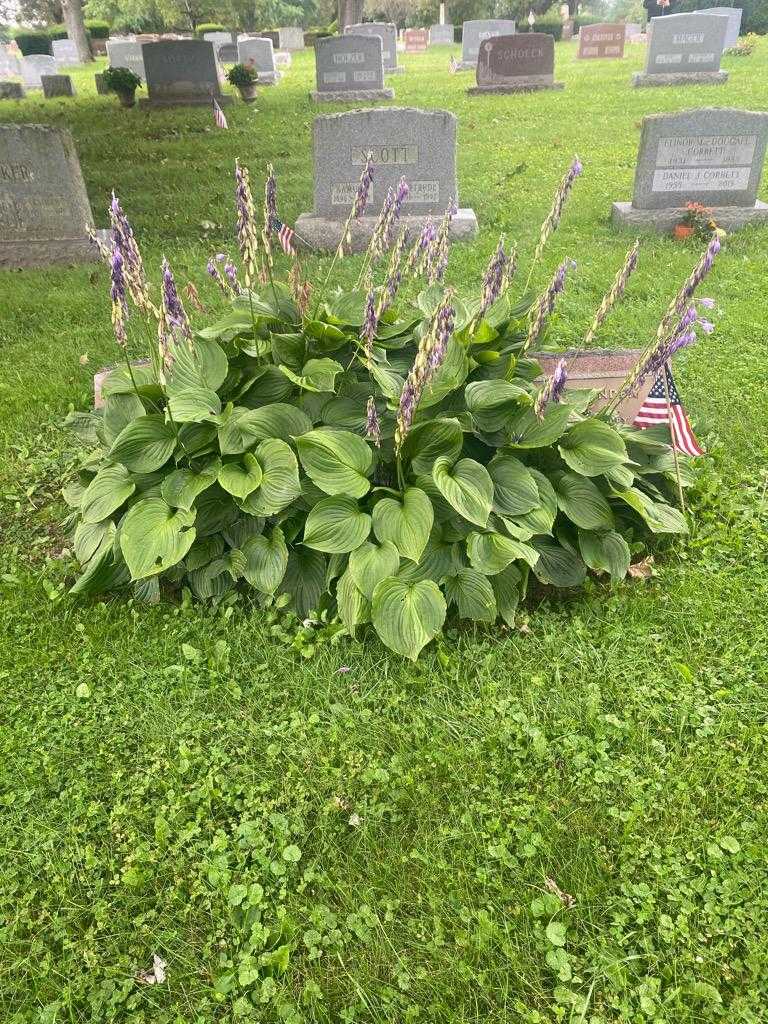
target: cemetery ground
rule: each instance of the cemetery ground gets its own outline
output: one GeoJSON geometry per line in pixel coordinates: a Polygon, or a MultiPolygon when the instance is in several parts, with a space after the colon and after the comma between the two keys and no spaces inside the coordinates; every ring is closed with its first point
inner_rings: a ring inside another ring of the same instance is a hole
{"type": "MultiPolygon", "coordinates": [[[[710,459],[692,496],[691,537],[658,546],[652,577],[611,586],[596,579],[573,597],[536,596],[521,612],[517,629],[459,630],[426,650],[415,666],[387,652],[375,638],[335,641],[266,616],[241,598],[215,609],[167,602],[148,608],[123,598],[75,603],[65,595],[72,573],[58,489],[79,448],[60,425],[69,407],[88,408],[93,371],[115,360],[104,266],[4,273],[0,279],[0,494],[1,878],[0,1017],[11,1024],[129,1021],[164,1024],[249,1020],[303,1022],[762,1022],[768,997],[765,706],[768,581],[766,558],[766,281],[768,230],[748,229],[729,238],[705,289],[717,301],[717,331],[678,358],[676,379],[710,459]],[[155,954],[167,963],[165,981],[153,987],[136,982],[155,954]]],[[[519,243],[523,279],[555,186],[576,151],[586,168],[533,283],[538,289],[565,255],[579,260],[549,334],[565,347],[578,343],[633,238],[609,227],[611,201],[630,198],[642,115],[706,104],[760,109],[768,92],[768,39],[749,58],[723,60],[732,77],[723,87],[632,90],[630,73],[641,68],[643,47],[628,45],[624,61],[575,62],[575,43],[556,45],[556,74],[565,92],[469,99],[473,75],[448,75],[448,49],[400,58],[408,73],[392,79],[397,105],[444,108],[457,113],[460,200],[478,215],[480,238],[453,251],[447,280],[474,289],[500,232],[519,243]]],[[[232,170],[237,155],[259,180],[268,160],[278,170],[280,215],[290,225],[311,200],[310,124],[314,65],[304,52],[276,88],[262,89],[256,104],[228,107],[229,131],[215,129],[209,110],[121,111],[113,97],[96,97],[91,70],[74,73],[78,99],[0,104],[0,121],[50,122],[71,127],[98,225],[114,186],[131,218],[154,278],[166,253],[181,284],[193,280],[211,311],[220,304],[203,271],[208,254],[233,247],[232,170]]],[[[645,342],[701,246],[645,236],[639,269],[598,343],[630,346],[645,342]]],[[[344,263],[341,276],[353,281],[359,257],[344,263]]],[[[328,259],[308,260],[315,278],[328,259]]]]}

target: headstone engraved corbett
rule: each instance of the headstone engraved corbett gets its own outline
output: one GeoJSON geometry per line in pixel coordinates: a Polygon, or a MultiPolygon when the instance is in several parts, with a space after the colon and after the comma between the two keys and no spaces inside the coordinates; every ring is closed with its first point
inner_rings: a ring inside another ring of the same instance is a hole
{"type": "Polygon", "coordinates": [[[597,59],[623,58],[626,33],[624,24],[603,23],[605,24],[586,25],[582,26],[579,32],[579,47],[577,55],[579,59],[599,58],[597,59]]]}
{"type": "Polygon", "coordinates": [[[405,30],[404,37],[405,53],[414,53],[423,52],[427,50],[429,43],[429,31],[425,28],[411,28],[405,30]]]}
{"type": "Polygon", "coordinates": [[[724,47],[728,49],[737,45],[741,31],[742,9],[737,7],[712,7],[714,8],[702,9],[700,13],[717,15],[726,17],[728,20],[724,47]]]}
{"type": "Polygon", "coordinates": [[[241,64],[252,64],[258,75],[259,84],[273,85],[277,83],[281,76],[275,65],[275,58],[273,45],[271,39],[264,37],[253,37],[245,39],[239,39],[238,44],[238,59],[241,64]]]}
{"type": "Polygon", "coordinates": [[[564,88],[563,83],[554,82],[554,37],[547,33],[521,33],[513,35],[497,37],[485,40],[480,45],[476,74],[477,86],[468,90],[469,95],[478,95],[493,93],[511,93],[564,88]]]}
{"type": "Polygon", "coordinates": [[[210,105],[214,97],[220,105],[231,103],[232,97],[221,94],[218,68],[212,43],[204,40],[180,40],[146,43],[141,46],[146,75],[146,84],[149,95],[148,99],[140,101],[141,105],[152,107],[166,107],[178,105],[210,105]]]}
{"type": "Polygon", "coordinates": [[[108,40],[107,45],[107,55],[109,67],[123,67],[130,70],[145,82],[146,76],[142,52],[142,44],[132,40],[108,40]]]}
{"type": "Polygon", "coordinates": [[[281,50],[294,51],[299,51],[305,49],[303,28],[298,25],[278,28],[278,45],[281,50]]]}
{"type": "Polygon", "coordinates": [[[454,26],[451,24],[437,24],[431,26],[429,30],[429,46],[446,45],[453,45],[455,39],[454,26]]]}
{"type": "Polygon", "coordinates": [[[23,83],[26,89],[42,89],[41,75],[55,75],[57,71],[56,63],[53,56],[33,54],[23,58],[21,62],[21,72],[23,83]]]}
{"type": "Polygon", "coordinates": [[[99,253],[88,237],[93,221],[82,175],[71,135],[66,130],[42,125],[16,125],[0,124],[0,267],[6,269],[37,267],[63,262],[84,262],[98,259],[99,253]]]}
{"type": "Polygon", "coordinates": [[[747,111],[733,108],[701,108],[677,113],[652,115],[644,117],[632,202],[613,203],[613,224],[637,226],[666,231],[680,222],[688,202],[697,202],[711,209],[717,224],[728,230],[756,223],[768,223],[768,205],[756,199],[768,141],[768,113],[747,111]]]}
{"type": "Polygon", "coordinates": [[[317,39],[315,43],[316,71],[316,91],[309,94],[314,102],[371,101],[394,98],[394,91],[390,88],[385,88],[382,55],[382,44],[380,36],[343,35],[317,39]]]}
{"type": "Polygon", "coordinates": [[[60,97],[73,97],[75,93],[72,81],[69,75],[57,74],[55,75],[45,75],[41,76],[41,81],[45,99],[60,97]]]}
{"type": "Polygon", "coordinates": [[[57,63],[61,67],[75,65],[80,63],[79,57],[75,43],[68,38],[60,40],[54,40],[51,45],[53,56],[57,63]]]}
{"type": "MultiPolygon", "coordinates": [[[[459,202],[456,168],[456,117],[447,111],[406,108],[377,108],[316,117],[313,128],[314,206],[312,213],[301,214],[296,223],[296,234],[314,248],[332,252],[338,245],[355,196],[368,152],[372,153],[374,176],[369,202],[364,216],[352,223],[352,250],[361,251],[367,246],[389,187],[395,189],[403,176],[411,188],[401,221],[413,236],[429,218],[439,221],[451,200],[459,202]]],[[[477,220],[472,209],[459,209],[451,224],[451,237],[455,239],[471,238],[477,233],[477,220]]]]}
{"type": "Polygon", "coordinates": [[[382,39],[382,55],[385,74],[403,73],[405,69],[397,63],[397,33],[395,24],[373,22],[369,23],[360,23],[348,26],[344,33],[360,35],[376,35],[382,39]]]}
{"type": "Polygon", "coordinates": [[[462,31],[462,58],[457,70],[475,70],[479,53],[480,45],[484,40],[500,36],[514,35],[516,31],[515,21],[506,19],[465,20],[462,31]]]}
{"type": "Polygon", "coordinates": [[[650,21],[646,67],[644,72],[633,75],[633,84],[638,87],[671,85],[692,83],[719,84],[727,81],[728,73],[720,70],[720,64],[728,23],[725,17],[700,12],[653,17],[650,21]]]}

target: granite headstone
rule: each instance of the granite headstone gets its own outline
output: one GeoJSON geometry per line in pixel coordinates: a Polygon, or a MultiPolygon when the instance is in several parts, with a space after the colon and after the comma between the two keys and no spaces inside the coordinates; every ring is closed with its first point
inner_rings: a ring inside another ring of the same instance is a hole
{"type": "Polygon", "coordinates": [[[259,84],[273,85],[281,78],[280,73],[276,69],[273,45],[271,39],[264,37],[251,37],[238,40],[238,61],[243,64],[251,64],[258,74],[259,84]]]}
{"type": "Polygon", "coordinates": [[[476,74],[477,86],[468,90],[469,95],[479,95],[491,93],[511,93],[564,88],[563,83],[554,82],[554,37],[547,33],[520,33],[513,35],[496,37],[484,40],[480,45],[476,74]]]}
{"type": "Polygon", "coordinates": [[[95,73],[94,76],[96,91],[98,95],[108,95],[109,91],[104,80],[103,73],[95,73]]]}
{"type": "Polygon", "coordinates": [[[382,55],[385,74],[402,73],[405,69],[397,63],[397,33],[395,24],[373,22],[369,23],[360,23],[347,26],[345,33],[361,35],[376,35],[382,39],[382,55]]]}
{"type": "Polygon", "coordinates": [[[635,74],[632,81],[635,86],[658,86],[694,83],[711,84],[720,84],[727,81],[728,73],[720,70],[720,62],[729,21],[722,16],[697,12],[653,17],[650,22],[646,67],[644,72],[635,74]]]}
{"type": "Polygon", "coordinates": [[[55,59],[49,55],[30,54],[21,60],[21,72],[23,83],[26,89],[42,89],[41,75],[55,75],[57,71],[55,59]]]}
{"type": "Polygon", "coordinates": [[[688,202],[697,202],[709,208],[717,224],[729,231],[749,223],[768,223],[768,205],[756,200],[768,141],[768,113],[729,108],[700,108],[676,113],[651,115],[644,118],[632,202],[613,204],[613,222],[619,225],[644,226],[664,232],[680,222],[688,202]]]}
{"type": "Polygon", "coordinates": [[[238,50],[237,45],[230,42],[219,46],[217,52],[217,58],[220,63],[225,64],[234,64],[238,62],[238,50]]]}
{"type": "Polygon", "coordinates": [[[626,33],[624,24],[602,23],[603,24],[583,25],[579,30],[579,47],[577,55],[579,59],[589,59],[622,58],[624,54],[624,49],[626,33]]]}
{"type": "Polygon", "coordinates": [[[377,36],[365,36],[350,34],[342,36],[330,36],[315,41],[316,90],[309,95],[314,102],[365,101],[394,98],[393,89],[384,87],[384,79],[381,38],[377,36]]]}
{"type": "Polygon", "coordinates": [[[425,52],[429,44],[429,31],[425,28],[410,28],[405,30],[404,36],[405,52],[412,53],[425,52]]]}
{"type": "Polygon", "coordinates": [[[643,34],[643,26],[639,23],[631,23],[627,22],[625,25],[625,37],[626,41],[643,34]]]}
{"type": "MultiPolygon", "coordinates": [[[[314,208],[312,213],[300,215],[296,223],[296,234],[317,249],[333,251],[338,245],[355,196],[368,153],[373,154],[374,180],[365,214],[351,224],[353,251],[360,251],[367,246],[389,187],[395,189],[402,176],[411,187],[402,221],[412,234],[421,228],[427,219],[439,220],[451,201],[458,201],[456,166],[456,117],[447,111],[406,108],[378,108],[316,117],[313,128],[314,208]]],[[[477,233],[477,220],[472,209],[459,209],[451,224],[451,237],[470,238],[477,233]]]]}
{"type": "Polygon", "coordinates": [[[271,40],[274,49],[279,49],[279,32],[275,31],[264,31],[258,34],[258,38],[266,38],[271,40]]]}
{"type": "Polygon", "coordinates": [[[742,9],[737,7],[715,7],[711,8],[703,9],[699,13],[714,14],[727,17],[728,21],[724,47],[727,49],[737,46],[741,30],[742,15],[743,13],[742,9]]]}
{"type": "Polygon", "coordinates": [[[0,125],[0,267],[7,269],[39,267],[62,262],[84,262],[98,259],[98,252],[88,237],[93,221],[82,175],[71,135],[64,129],[32,124],[14,125],[0,125]]]}
{"type": "Polygon", "coordinates": [[[146,78],[141,44],[133,40],[111,40],[107,41],[107,55],[109,67],[123,67],[128,69],[138,76],[144,82],[146,78]]]}
{"type": "Polygon", "coordinates": [[[437,24],[431,26],[429,30],[429,46],[446,45],[453,45],[455,38],[454,26],[451,24],[437,24]]]}
{"type": "Polygon", "coordinates": [[[516,32],[515,21],[506,19],[465,20],[462,31],[462,58],[457,70],[475,70],[477,63],[481,41],[491,38],[512,35],[516,32]]]}
{"type": "Polygon", "coordinates": [[[76,45],[74,41],[68,38],[52,41],[51,47],[53,56],[59,67],[78,65],[80,61],[76,45]]]}
{"type": "Polygon", "coordinates": [[[41,76],[41,81],[43,92],[45,98],[69,97],[73,97],[75,93],[71,77],[64,74],[56,74],[54,75],[45,75],[41,76]]]}
{"type": "Polygon", "coordinates": [[[216,51],[223,45],[231,45],[234,41],[232,33],[224,31],[214,31],[212,32],[207,32],[203,34],[203,39],[212,43],[216,51]]]}
{"type": "Polygon", "coordinates": [[[148,99],[140,101],[141,105],[151,107],[166,107],[180,105],[210,105],[214,97],[220,105],[231,103],[232,97],[221,94],[218,69],[213,44],[205,40],[179,40],[147,43],[142,45],[142,54],[145,68],[148,99]]]}
{"type": "Polygon", "coordinates": [[[288,26],[278,28],[278,45],[281,50],[292,51],[299,51],[305,49],[303,28],[299,26],[288,26]]]}

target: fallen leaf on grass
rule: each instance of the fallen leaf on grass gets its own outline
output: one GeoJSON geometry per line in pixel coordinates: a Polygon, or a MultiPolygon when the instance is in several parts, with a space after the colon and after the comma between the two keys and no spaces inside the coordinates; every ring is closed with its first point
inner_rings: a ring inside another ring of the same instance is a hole
{"type": "Polygon", "coordinates": [[[560,900],[564,907],[569,909],[576,905],[576,899],[571,895],[561,890],[553,878],[546,878],[545,883],[545,887],[560,900]]]}
{"type": "Polygon", "coordinates": [[[629,576],[636,579],[648,579],[652,577],[654,560],[653,555],[647,557],[639,562],[629,566],[628,573],[629,576]]]}
{"type": "Polygon", "coordinates": [[[88,353],[84,353],[79,357],[79,361],[80,365],[87,365],[89,361],[88,353]]]}
{"type": "Polygon", "coordinates": [[[166,973],[167,963],[155,953],[152,960],[152,968],[147,970],[141,970],[136,973],[135,980],[138,984],[149,985],[162,984],[166,979],[166,973]]]}

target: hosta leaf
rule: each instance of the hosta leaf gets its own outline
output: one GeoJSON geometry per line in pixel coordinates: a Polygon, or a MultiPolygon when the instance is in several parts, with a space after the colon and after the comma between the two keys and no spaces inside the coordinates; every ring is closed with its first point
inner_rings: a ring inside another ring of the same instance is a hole
{"type": "Polygon", "coordinates": [[[567,405],[552,403],[546,409],[541,420],[532,409],[527,409],[512,417],[508,425],[508,431],[511,445],[520,448],[536,448],[549,446],[561,436],[565,430],[571,411],[567,405]]]}
{"type": "Polygon", "coordinates": [[[120,464],[102,467],[85,490],[80,506],[82,521],[89,524],[98,523],[112,515],[135,491],[136,485],[126,467],[120,464]]]}
{"type": "Polygon", "coordinates": [[[596,476],[604,473],[619,465],[628,461],[628,457],[625,444],[620,434],[605,422],[595,419],[589,419],[573,425],[561,439],[558,447],[563,460],[576,472],[584,476],[596,476]]]}
{"type": "Polygon", "coordinates": [[[326,559],[322,553],[302,546],[290,551],[285,575],[279,587],[278,593],[285,593],[291,596],[296,614],[303,618],[316,609],[325,588],[325,577],[326,559]]]}
{"type": "Polygon", "coordinates": [[[213,453],[216,449],[217,429],[215,423],[190,423],[181,425],[179,429],[179,442],[187,458],[198,457],[203,454],[213,453]]]}
{"type": "Polygon", "coordinates": [[[312,426],[311,421],[303,411],[292,405],[277,402],[264,408],[250,409],[240,406],[224,412],[219,430],[219,443],[222,454],[238,454],[245,451],[260,441],[273,438],[286,442],[310,430],[312,426]]]}
{"type": "Polygon", "coordinates": [[[493,457],[487,467],[494,485],[493,510],[504,516],[517,516],[525,514],[538,507],[540,503],[538,487],[532,474],[524,464],[512,456],[502,452],[493,457]]]}
{"type": "Polygon", "coordinates": [[[413,471],[417,474],[431,473],[435,460],[442,455],[454,462],[461,453],[463,442],[463,431],[458,420],[441,418],[426,421],[413,427],[406,438],[402,452],[404,460],[410,460],[413,471]]]}
{"type": "Polygon", "coordinates": [[[558,511],[556,495],[549,479],[537,470],[529,468],[530,473],[536,484],[539,497],[539,506],[520,516],[504,518],[505,524],[510,533],[519,540],[525,541],[536,535],[545,534],[550,534],[558,511]]]}
{"type": "Polygon", "coordinates": [[[328,553],[348,553],[359,547],[368,536],[371,526],[371,517],[361,511],[355,499],[340,495],[326,498],[316,504],[309,513],[305,525],[303,543],[308,547],[328,553]]]}
{"type": "Polygon", "coordinates": [[[538,559],[538,553],[534,548],[496,532],[479,533],[474,531],[467,539],[467,552],[472,567],[486,576],[492,576],[501,572],[516,560],[523,560],[533,567],[538,559]]]}
{"type": "Polygon", "coordinates": [[[348,569],[340,578],[337,585],[336,596],[339,615],[348,632],[354,636],[356,627],[370,620],[370,602],[359,589],[356,585],[348,569]]]}
{"type": "Polygon", "coordinates": [[[114,539],[116,529],[114,523],[110,520],[96,523],[80,522],[75,530],[74,539],[74,550],[76,559],[83,565],[91,559],[102,545],[111,547],[114,539]]]}
{"type": "Polygon", "coordinates": [[[510,565],[507,569],[491,578],[491,583],[496,601],[498,615],[502,618],[507,625],[514,626],[515,622],[515,614],[520,598],[520,586],[522,577],[519,571],[514,565],[510,565]]]}
{"type": "Polygon", "coordinates": [[[398,572],[398,578],[410,583],[426,579],[431,579],[438,583],[442,582],[446,575],[453,569],[461,567],[458,544],[444,538],[440,529],[434,526],[426,546],[418,562],[407,562],[401,566],[398,572]]]}
{"type": "Polygon", "coordinates": [[[296,440],[300,461],[311,480],[329,495],[343,494],[359,499],[368,492],[370,485],[367,475],[372,463],[371,449],[363,439],[349,432],[326,429],[316,429],[304,434],[296,440]]]}
{"type": "Polygon", "coordinates": [[[407,487],[404,492],[402,501],[389,497],[381,499],[374,507],[372,515],[374,533],[380,542],[391,542],[403,557],[418,562],[428,541],[434,520],[434,513],[431,501],[423,491],[416,487],[407,487]]]}
{"type": "Polygon", "coordinates": [[[277,514],[289,505],[301,495],[297,460],[295,454],[286,442],[276,439],[268,439],[260,443],[253,453],[262,470],[261,484],[241,503],[243,510],[258,516],[268,516],[277,514]]]}
{"type": "Polygon", "coordinates": [[[170,506],[190,510],[198,495],[216,482],[220,465],[219,460],[213,460],[210,464],[198,472],[184,468],[175,470],[163,480],[161,488],[161,496],[170,506]]]}
{"type": "Polygon", "coordinates": [[[573,473],[563,473],[552,477],[559,508],[571,521],[581,528],[591,530],[603,530],[612,529],[614,522],[613,514],[606,499],[590,479],[573,473]]]}
{"type": "Polygon", "coordinates": [[[194,595],[199,599],[222,598],[234,588],[234,581],[228,567],[227,560],[220,558],[196,570],[189,572],[187,577],[194,595]]]}
{"type": "Polygon", "coordinates": [[[329,358],[311,359],[304,364],[300,374],[296,374],[286,366],[280,365],[282,373],[301,388],[313,392],[335,392],[335,379],[338,374],[343,372],[343,367],[337,362],[329,358]]]}
{"type": "Polygon", "coordinates": [[[539,553],[539,559],[533,568],[533,572],[541,582],[551,584],[558,587],[573,587],[581,585],[586,577],[586,566],[579,556],[556,543],[555,541],[546,539],[536,539],[533,544],[539,553]]]}
{"type": "Polygon", "coordinates": [[[195,340],[191,347],[185,342],[175,345],[172,371],[167,376],[167,392],[170,397],[190,389],[216,392],[226,379],[228,371],[228,360],[222,348],[214,341],[195,340]]]}
{"type": "Polygon", "coordinates": [[[466,406],[478,427],[485,432],[495,432],[506,427],[521,404],[530,405],[531,399],[527,391],[519,386],[505,380],[476,381],[466,386],[465,393],[466,406]]]}
{"type": "Polygon", "coordinates": [[[288,563],[288,551],[282,530],[277,526],[268,534],[253,536],[243,545],[243,554],[246,560],[242,575],[252,586],[266,594],[273,594],[284,578],[288,563]]]}
{"type": "Polygon", "coordinates": [[[128,393],[109,395],[105,400],[103,419],[104,432],[107,443],[111,444],[125,427],[136,418],[145,414],[145,407],[134,391],[128,393]]]}
{"type": "Polygon", "coordinates": [[[455,511],[469,521],[482,527],[486,526],[491,511],[493,496],[493,481],[484,466],[471,459],[462,459],[453,465],[448,457],[439,457],[435,462],[432,472],[433,481],[442,495],[455,511]]]}
{"type": "Polygon", "coordinates": [[[218,475],[218,482],[223,489],[238,499],[243,500],[261,484],[263,476],[261,465],[253,453],[245,453],[240,461],[227,463],[221,466],[218,475]]]}
{"type": "Polygon", "coordinates": [[[369,542],[365,542],[351,553],[349,561],[349,572],[356,585],[367,600],[371,600],[376,585],[383,579],[396,574],[400,563],[400,557],[397,547],[388,540],[379,545],[369,542]]]}
{"type": "Polygon", "coordinates": [[[303,331],[313,339],[313,348],[324,352],[335,351],[343,345],[347,337],[343,331],[331,324],[316,320],[309,320],[304,322],[303,331]]]}
{"type": "Polygon", "coordinates": [[[475,568],[462,568],[454,575],[448,577],[444,584],[446,598],[449,603],[455,603],[460,617],[478,621],[494,622],[497,616],[497,607],[493,588],[489,579],[475,568]]]}
{"type": "Polygon", "coordinates": [[[169,403],[170,413],[175,423],[193,423],[209,421],[221,413],[221,402],[215,391],[202,388],[187,388],[170,394],[169,403]]]}
{"type": "Polygon", "coordinates": [[[380,366],[376,364],[372,364],[371,369],[371,374],[385,397],[395,402],[399,401],[404,384],[404,377],[390,367],[380,366]]]}
{"type": "Polygon", "coordinates": [[[611,490],[611,497],[623,501],[640,516],[654,533],[685,533],[689,531],[685,518],[680,511],[669,506],[662,502],[656,502],[637,487],[624,490],[611,490]]]}
{"type": "Polygon", "coordinates": [[[373,595],[372,606],[372,622],[382,642],[392,650],[415,661],[423,648],[441,630],[446,614],[446,603],[437,585],[430,579],[410,584],[399,578],[388,578],[378,583],[373,595]]]}
{"type": "Polygon", "coordinates": [[[105,543],[100,548],[96,555],[91,558],[85,572],[78,579],[71,589],[69,594],[87,596],[100,593],[120,587],[130,582],[130,573],[121,554],[114,549],[114,544],[105,543]]]}
{"type": "Polygon", "coordinates": [[[624,578],[628,570],[631,558],[631,554],[628,544],[620,534],[612,530],[600,532],[579,529],[578,535],[579,551],[586,564],[594,570],[602,570],[608,572],[613,580],[620,580],[624,578]]]}
{"type": "Polygon", "coordinates": [[[453,336],[448,343],[445,358],[424,390],[419,401],[419,409],[424,410],[440,402],[449,394],[463,384],[467,376],[469,369],[468,359],[464,348],[453,336]]]}
{"type": "Polygon", "coordinates": [[[197,496],[193,506],[196,513],[195,526],[198,538],[212,536],[221,532],[237,520],[241,512],[230,497],[218,484],[214,484],[197,496]]]}
{"type": "Polygon", "coordinates": [[[113,461],[121,463],[134,473],[151,473],[163,466],[171,457],[176,447],[176,436],[171,423],[166,423],[160,414],[150,414],[136,418],[123,429],[113,443],[109,455],[113,461]]]}
{"type": "Polygon", "coordinates": [[[158,574],[182,560],[195,540],[196,533],[194,528],[195,512],[171,508],[161,497],[142,499],[129,510],[122,523],[120,534],[120,546],[131,576],[135,580],[158,574]]]}

